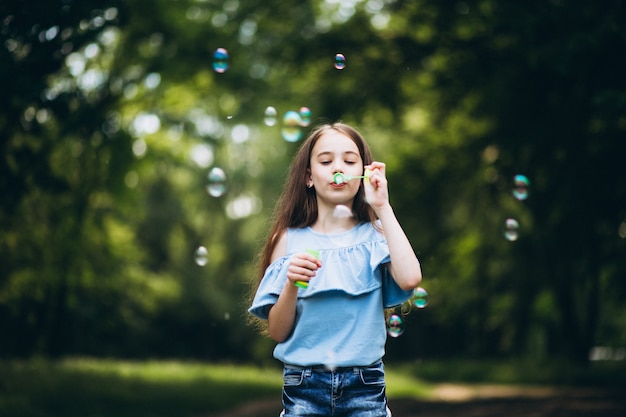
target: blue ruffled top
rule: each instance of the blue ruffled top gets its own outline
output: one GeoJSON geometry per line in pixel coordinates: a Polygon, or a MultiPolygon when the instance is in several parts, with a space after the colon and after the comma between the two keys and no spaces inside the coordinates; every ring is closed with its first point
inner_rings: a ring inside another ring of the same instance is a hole
{"type": "Polygon", "coordinates": [[[321,234],[309,228],[287,229],[287,253],[268,266],[249,310],[251,314],[267,320],[269,309],[273,306],[287,281],[287,271],[291,256],[313,248],[318,251],[322,266],[309,282],[308,288],[299,288],[294,329],[288,339],[274,347],[274,357],[284,363],[301,366],[319,365],[336,366],[366,366],[382,358],[387,334],[384,317],[384,308],[394,307],[406,301],[412,293],[399,288],[385,266],[390,260],[388,246],[383,234],[370,223],[362,223],[348,231],[336,234],[321,234]]]}

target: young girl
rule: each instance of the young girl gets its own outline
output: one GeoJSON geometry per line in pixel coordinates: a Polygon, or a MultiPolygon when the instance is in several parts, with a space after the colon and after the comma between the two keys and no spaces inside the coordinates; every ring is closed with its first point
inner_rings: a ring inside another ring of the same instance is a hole
{"type": "Polygon", "coordinates": [[[420,264],[390,205],[384,163],[373,161],[367,144],[355,129],[345,124],[337,123],[317,127],[302,144],[294,160],[280,200],[275,209],[273,225],[260,258],[258,285],[249,312],[259,319],[267,320],[268,335],[277,342],[273,356],[284,364],[282,398],[285,417],[308,416],[384,417],[388,414],[382,358],[387,337],[384,310],[404,302],[421,280],[420,264]]]}

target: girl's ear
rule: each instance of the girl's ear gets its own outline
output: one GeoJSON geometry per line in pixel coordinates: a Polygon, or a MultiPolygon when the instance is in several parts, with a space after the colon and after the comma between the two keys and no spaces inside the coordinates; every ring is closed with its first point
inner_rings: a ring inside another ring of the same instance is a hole
{"type": "Polygon", "coordinates": [[[306,181],[307,188],[312,188],[313,184],[312,176],[310,168],[307,168],[307,172],[306,181]]]}

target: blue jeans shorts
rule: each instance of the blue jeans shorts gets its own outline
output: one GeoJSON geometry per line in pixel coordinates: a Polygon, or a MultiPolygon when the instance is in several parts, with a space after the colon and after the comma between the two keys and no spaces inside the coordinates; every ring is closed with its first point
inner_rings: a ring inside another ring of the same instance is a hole
{"type": "Polygon", "coordinates": [[[280,417],[327,417],[331,416],[352,417],[390,417],[391,415],[387,407],[386,388],[384,376],[384,366],[382,360],[371,365],[362,367],[346,367],[330,369],[320,366],[302,367],[290,365],[284,365],[283,378],[282,401],[284,409],[280,417]]]}

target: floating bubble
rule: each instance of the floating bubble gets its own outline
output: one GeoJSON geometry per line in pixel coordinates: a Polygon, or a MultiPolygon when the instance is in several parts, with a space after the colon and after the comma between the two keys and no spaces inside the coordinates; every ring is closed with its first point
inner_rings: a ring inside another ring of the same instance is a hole
{"type": "Polygon", "coordinates": [[[329,371],[333,371],[337,369],[337,364],[338,358],[337,360],[337,355],[334,351],[330,351],[328,352],[327,353],[327,357],[325,361],[324,367],[329,371]]]}
{"type": "Polygon", "coordinates": [[[336,218],[349,218],[353,216],[351,209],[344,205],[336,205],[333,211],[333,216],[336,218]]]}
{"type": "Polygon", "coordinates": [[[507,218],[505,221],[504,237],[508,240],[510,241],[514,241],[518,239],[519,235],[519,225],[518,221],[512,218],[507,218]]]}
{"type": "Polygon", "coordinates": [[[518,200],[524,200],[528,198],[530,182],[526,176],[522,175],[515,175],[514,179],[514,183],[512,191],[513,196],[518,200]]]}
{"type": "Polygon", "coordinates": [[[301,107],[299,111],[299,113],[301,120],[301,126],[305,127],[310,125],[311,120],[312,111],[307,107],[301,107]]]}
{"type": "Polygon", "coordinates": [[[425,289],[421,287],[415,288],[411,297],[411,301],[414,306],[418,308],[424,308],[428,305],[429,301],[429,297],[430,297],[428,293],[425,289]]]}
{"type": "Polygon", "coordinates": [[[392,337],[396,338],[403,334],[405,329],[405,324],[403,320],[400,316],[394,314],[389,317],[386,322],[386,326],[388,335],[392,337]]]}
{"type": "Polygon", "coordinates": [[[228,69],[229,63],[228,65],[229,56],[228,51],[223,48],[217,48],[213,55],[213,68],[215,72],[219,73],[223,73],[228,69]]]}
{"type": "Polygon", "coordinates": [[[273,126],[276,124],[277,118],[277,109],[271,106],[269,106],[265,109],[264,118],[264,122],[266,126],[273,126]]]}
{"type": "Polygon", "coordinates": [[[224,170],[218,167],[213,167],[210,171],[208,175],[208,184],[206,188],[209,195],[213,197],[220,197],[225,194],[227,187],[227,179],[224,170]]]}
{"type": "Polygon", "coordinates": [[[295,142],[299,141],[302,137],[302,121],[301,117],[299,113],[294,111],[287,111],[283,118],[283,124],[281,132],[284,140],[288,142],[295,142]]]}
{"type": "Polygon", "coordinates": [[[200,266],[205,266],[208,262],[208,250],[203,246],[199,246],[196,250],[194,254],[194,259],[196,264],[200,266]]]}
{"type": "Polygon", "coordinates": [[[346,59],[344,55],[340,53],[338,53],[335,55],[334,62],[334,67],[339,70],[341,70],[345,68],[346,64],[346,59]]]}
{"type": "Polygon", "coordinates": [[[413,309],[413,305],[411,302],[411,300],[407,300],[402,304],[400,308],[401,312],[402,315],[405,316],[409,315],[413,309]]]}

